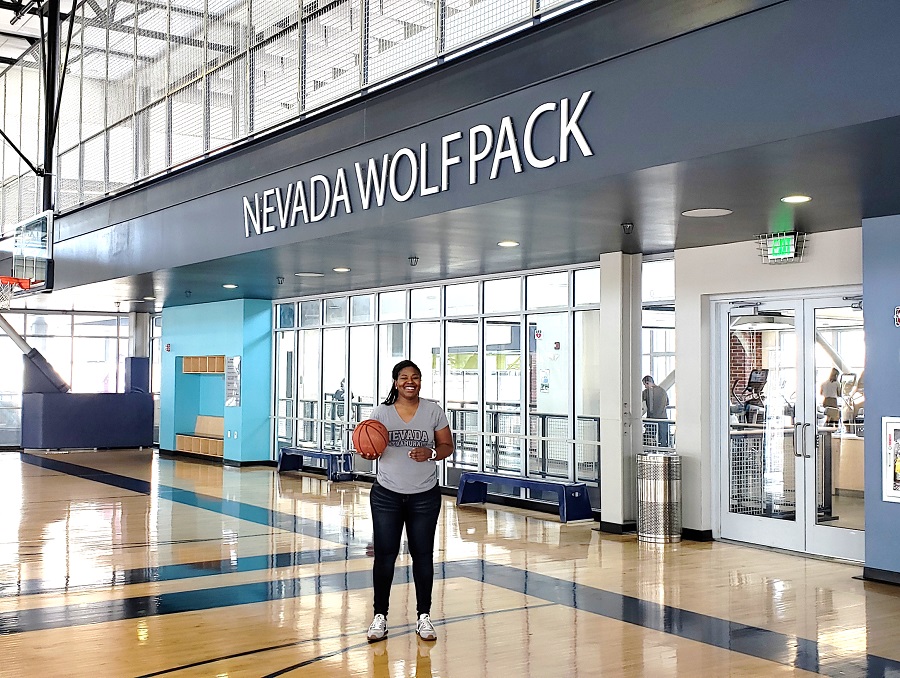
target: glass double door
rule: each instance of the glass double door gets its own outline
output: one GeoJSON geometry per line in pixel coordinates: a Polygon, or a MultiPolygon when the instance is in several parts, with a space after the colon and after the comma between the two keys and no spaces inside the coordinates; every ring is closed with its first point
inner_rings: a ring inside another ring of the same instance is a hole
{"type": "Polygon", "coordinates": [[[724,344],[720,407],[720,475],[721,537],[801,552],[862,561],[864,557],[863,483],[864,367],[865,341],[861,308],[844,297],[757,303],[737,302],[720,306],[724,344]]]}

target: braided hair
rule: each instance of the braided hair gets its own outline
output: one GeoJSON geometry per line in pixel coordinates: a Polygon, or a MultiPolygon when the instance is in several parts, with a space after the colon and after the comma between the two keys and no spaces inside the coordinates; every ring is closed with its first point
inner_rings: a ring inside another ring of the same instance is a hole
{"type": "Polygon", "coordinates": [[[396,386],[396,380],[398,379],[400,372],[404,369],[411,367],[421,376],[421,370],[412,360],[404,360],[397,363],[392,370],[392,381],[391,388],[387,397],[382,404],[391,405],[396,402],[398,395],[398,390],[396,386]]]}

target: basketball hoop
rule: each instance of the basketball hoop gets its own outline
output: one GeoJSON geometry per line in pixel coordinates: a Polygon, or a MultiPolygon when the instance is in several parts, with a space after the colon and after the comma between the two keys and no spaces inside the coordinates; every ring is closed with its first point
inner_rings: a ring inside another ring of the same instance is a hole
{"type": "Polygon", "coordinates": [[[11,302],[15,295],[16,289],[28,290],[30,287],[30,280],[26,278],[18,278],[6,276],[0,276],[0,309],[9,309],[11,302]]]}

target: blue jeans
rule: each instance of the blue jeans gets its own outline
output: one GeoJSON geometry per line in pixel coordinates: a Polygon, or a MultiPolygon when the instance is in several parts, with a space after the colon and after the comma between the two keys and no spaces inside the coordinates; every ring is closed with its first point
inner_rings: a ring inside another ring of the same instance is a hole
{"type": "Polygon", "coordinates": [[[370,496],[373,523],[374,547],[373,584],[374,588],[374,613],[387,615],[396,559],[399,555],[402,531],[405,525],[409,550],[413,563],[412,567],[417,599],[417,614],[430,613],[434,573],[433,551],[437,522],[441,506],[441,495],[438,485],[424,492],[413,494],[396,493],[381,486],[377,482],[373,485],[370,496]]]}

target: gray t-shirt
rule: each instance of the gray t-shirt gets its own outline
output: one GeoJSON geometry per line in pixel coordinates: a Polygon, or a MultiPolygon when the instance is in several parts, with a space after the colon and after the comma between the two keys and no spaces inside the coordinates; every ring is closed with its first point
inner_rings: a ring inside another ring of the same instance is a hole
{"type": "Polygon", "coordinates": [[[380,485],[392,491],[404,494],[413,494],[429,490],[437,484],[437,464],[433,461],[416,462],[408,457],[409,450],[418,447],[435,448],[434,433],[449,426],[448,419],[439,404],[432,400],[420,398],[418,408],[413,418],[408,422],[404,422],[393,405],[377,405],[370,416],[382,422],[389,431],[389,445],[378,461],[377,472],[377,480],[380,485]]]}

